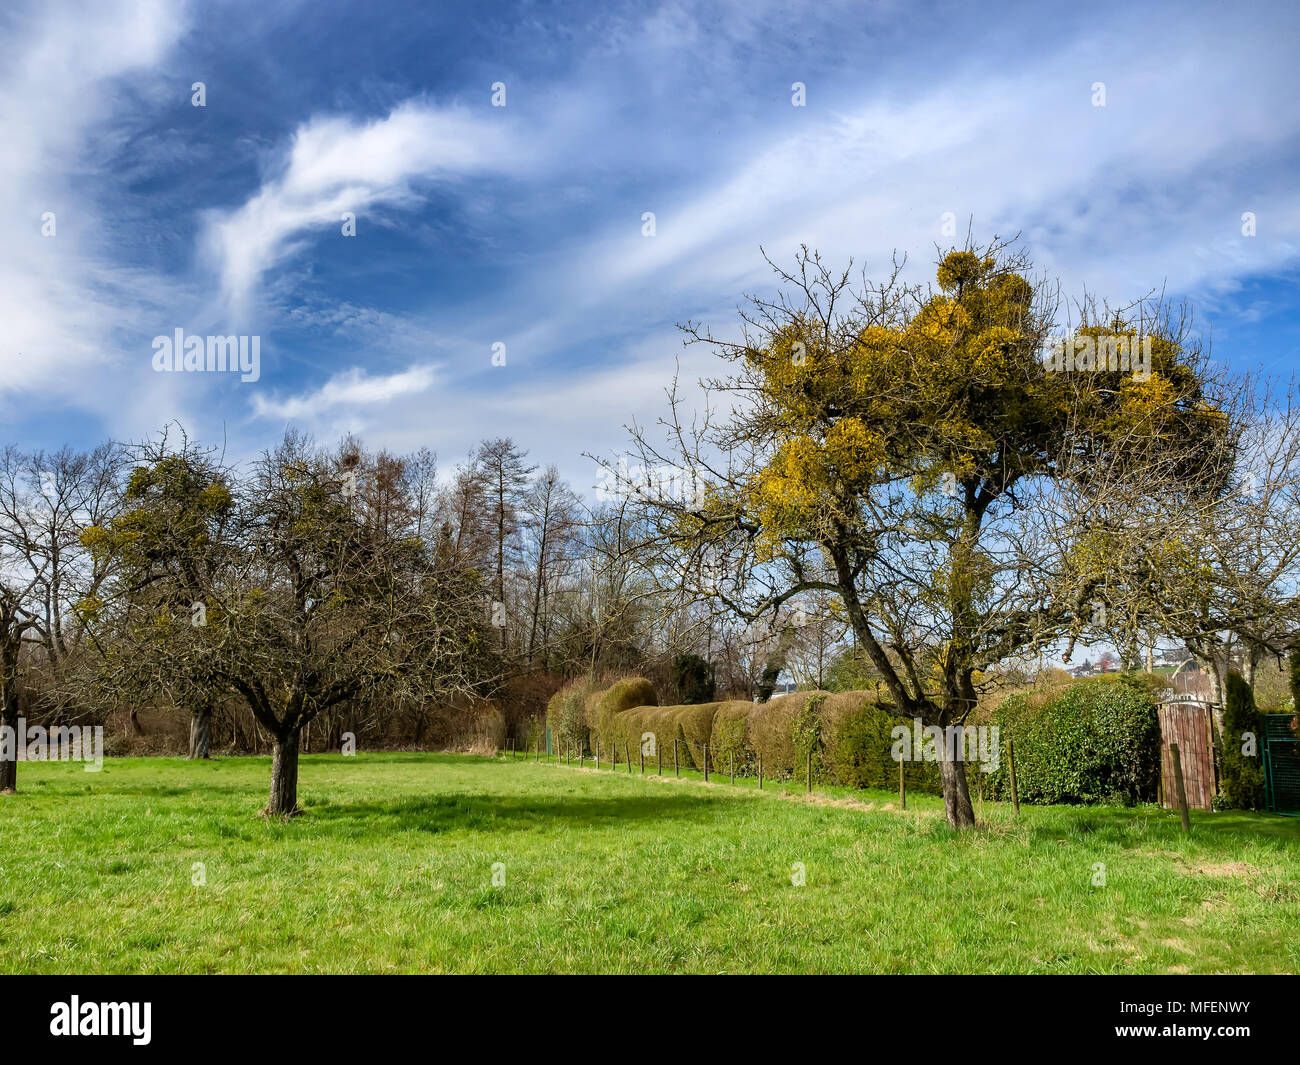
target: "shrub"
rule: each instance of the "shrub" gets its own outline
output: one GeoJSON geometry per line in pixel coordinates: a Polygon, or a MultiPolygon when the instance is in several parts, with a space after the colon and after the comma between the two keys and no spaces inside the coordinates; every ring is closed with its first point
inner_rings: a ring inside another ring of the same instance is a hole
{"type": "Polygon", "coordinates": [[[1264,774],[1262,764],[1262,748],[1264,740],[1264,716],[1258,712],[1251,687],[1238,672],[1230,672],[1227,678],[1223,715],[1223,734],[1220,738],[1220,780],[1222,788],[1221,807],[1254,810],[1264,809],[1266,804],[1264,774]],[[1254,751],[1253,755],[1243,753],[1243,745],[1254,751]],[[1247,733],[1253,734],[1253,742],[1248,742],[1247,733]]]}
{"type": "Polygon", "coordinates": [[[706,660],[696,654],[683,654],[675,657],[673,663],[673,680],[678,702],[682,705],[710,702],[714,700],[716,683],[713,669],[706,660]]]}
{"type": "MultiPolygon", "coordinates": [[[[893,729],[900,725],[911,728],[911,724],[891,712],[889,704],[878,701],[873,692],[846,692],[831,695],[824,704],[822,727],[824,755],[831,780],[846,786],[892,791],[898,788],[898,764],[892,757],[893,729]]],[[[909,791],[939,793],[941,789],[937,764],[916,759],[904,762],[904,778],[909,791]]]]}
{"type": "Polygon", "coordinates": [[[590,681],[584,677],[570,681],[552,696],[548,703],[546,713],[546,726],[551,734],[553,746],[559,751],[574,750],[585,753],[587,749],[588,731],[585,710],[586,699],[590,692],[590,681]]]}
{"type": "Polygon", "coordinates": [[[671,731],[685,749],[680,755],[683,764],[691,764],[698,770],[704,770],[704,746],[710,742],[714,715],[721,704],[712,702],[708,703],[672,707],[667,717],[671,724],[671,731]]]}
{"type": "Polygon", "coordinates": [[[638,751],[644,748],[646,762],[654,763],[656,750],[666,745],[668,764],[671,765],[671,749],[674,729],[669,712],[675,708],[650,705],[629,708],[613,715],[612,738],[616,745],[620,760],[630,756],[634,764],[638,759],[638,751]],[[653,737],[653,745],[646,742],[647,736],[653,737]]]}
{"type": "Polygon", "coordinates": [[[824,692],[808,693],[791,721],[791,739],[796,761],[794,769],[797,776],[801,768],[806,777],[810,764],[814,779],[820,779],[823,771],[822,736],[822,725],[821,710],[829,694],[824,692]]]}
{"type": "MultiPolygon", "coordinates": [[[[674,740],[681,741],[684,737],[675,714],[684,707],[676,706],[649,706],[630,709],[618,715],[618,727],[622,736],[619,743],[629,742],[635,747],[642,742],[647,733],[654,737],[654,750],[662,752],[663,763],[667,771],[671,769],[674,740]]],[[[684,765],[691,764],[683,747],[679,747],[679,758],[684,765]]],[[[651,750],[647,749],[647,761],[652,758],[651,750]]]]}
{"type": "MultiPolygon", "coordinates": [[[[1004,747],[1008,737],[1015,740],[1019,794],[1022,801],[1037,803],[1152,802],[1158,794],[1160,731],[1152,680],[1123,675],[1080,682],[1064,690],[1014,695],[1002,702],[992,715],[1004,747]]],[[[1005,757],[989,780],[995,794],[1009,798],[1009,773],[1005,757]]]]}

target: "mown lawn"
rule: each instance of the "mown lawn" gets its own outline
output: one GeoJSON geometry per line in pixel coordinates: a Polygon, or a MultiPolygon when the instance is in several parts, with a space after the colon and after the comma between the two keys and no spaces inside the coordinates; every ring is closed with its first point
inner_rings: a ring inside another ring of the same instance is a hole
{"type": "Polygon", "coordinates": [[[522,761],[427,754],[304,757],[299,794],[309,813],[286,824],[259,819],[270,767],[266,758],[231,758],[200,765],[172,759],[109,759],[98,775],[71,764],[22,764],[19,795],[0,799],[0,972],[1065,972],[1300,972],[1300,822],[1265,815],[1199,814],[1187,839],[1174,815],[1152,808],[1025,808],[1018,823],[1003,806],[984,805],[985,829],[954,839],[931,797],[909,798],[907,813],[893,810],[894,796],[862,792],[855,807],[747,786],[647,778],[522,761]],[[793,884],[795,862],[805,869],[805,885],[793,884]],[[195,863],[203,863],[206,884],[195,886],[195,863]],[[494,862],[506,881],[493,886],[494,862]]]}

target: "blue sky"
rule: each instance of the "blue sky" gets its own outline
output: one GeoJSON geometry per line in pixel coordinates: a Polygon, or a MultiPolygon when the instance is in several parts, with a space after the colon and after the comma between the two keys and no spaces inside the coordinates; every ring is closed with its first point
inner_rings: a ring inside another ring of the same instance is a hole
{"type": "Polygon", "coordinates": [[[293,423],[327,442],[346,430],[398,451],[429,445],[450,467],[482,436],[510,435],[589,491],[596,474],[583,452],[618,453],[629,420],[654,421],[678,359],[687,380],[716,369],[702,349],[683,350],[674,324],[691,318],[731,331],[740,294],[770,285],[758,247],[787,262],[801,241],[878,271],[897,248],[920,279],[931,269],[945,214],[981,238],[1015,235],[1066,288],[1124,301],[1158,288],[1192,301],[1221,361],[1289,376],[1300,364],[1300,97],[1293,4],[968,4],[689,4],[119,3],[9,3],[0,18],[0,200],[9,216],[0,262],[0,409],[6,440],[42,446],[144,437],[172,419],[239,458],[259,451],[293,423]],[[189,333],[260,336],[261,378],[154,372],[152,339],[180,328],[189,333]],[[341,234],[343,212],[356,215],[356,237],[341,234]],[[806,85],[806,107],[792,106],[793,83],[806,85]],[[192,107],[192,83],[202,81],[206,106],[192,107]],[[493,344],[505,343],[506,365],[492,365],[493,344]],[[1241,234],[1244,212],[1255,214],[1255,236],[1241,234]],[[496,82],[505,83],[505,107],[491,105],[496,82]],[[645,211],[655,213],[655,235],[642,236],[645,211]]]}

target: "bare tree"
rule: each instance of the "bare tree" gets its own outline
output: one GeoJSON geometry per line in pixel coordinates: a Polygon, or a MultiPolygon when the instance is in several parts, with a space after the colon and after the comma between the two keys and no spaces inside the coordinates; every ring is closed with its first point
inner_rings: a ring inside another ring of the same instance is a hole
{"type": "MultiPolygon", "coordinates": [[[[70,663],[83,651],[109,568],[82,545],[83,532],[106,520],[119,504],[121,449],[107,444],[85,453],[66,448],[54,453],[26,452],[10,445],[0,452],[0,725],[15,729],[19,712],[19,688],[26,648],[36,652],[49,672],[52,692],[57,696],[70,663]]],[[[0,793],[16,789],[16,762],[0,758],[0,793]]]]}
{"type": "Polygon", "coordinates": [[[528,633],[527,652],[528,666],[532,666],[540,645],[543,650],[547,647],[549,634],[549,600],[556,574],[566,557],[566,544],[579,520],[579,501],[568,485],[563,482],[556,467],[549,465],[527,488],[522,501],[523,526],[532,543],[533,562],[531,614],[528,633]]]}
{"type": "Polygon", "coordinates": [[[124,646],[138,666],[130,676],[165,675],[183,678],[182,687],[238,695],[273,741],[268,816],[288,816],[297,812],[298,759],[302,730],[318,716],[348,700],[415,699],[478,693],[496,674],[476,572],[458,565],[448,535],[427,542],[414,532],[420,518],[399,458],[367,455],[354,440],[331,456],[306,439],[291,433],[242,477],[229,470],[214,480],[193,454],[161,453],[132,476],[140,491],[128,494],[135,502],[100,538],[106,552],[130,562],[137,552],[158,557],[146,580],[124,581],[122,588],[124,646]],[[176,480],[203,485],[178,512],[157,505],[156,494],[175,499],[176,480]]]}
{"type": "Polygon", "coordinates": [[[526,465],[527,451],[519,449],[509,437],[483,441],[475,455],[475,464],[486,487],[494,533],[496,585],[497,616],[494,620],[499,626],[502,654],[507,650],[507,627],[506,561],[518,538],[518,510],[530,476],[537,467],[526,465]]]}
{"type": "MultiPolygon", "coordinates": [[[[977,675],[990,666],[1067,632],[1099,579],[1074,580],[1071,563],[1085,526],[1066,528],[1044,518],[1085,485],[1073,475],[1084,455],[1132,470],[1150,453],[1184,453],[1214,436],[1199,354],[1161,335],[1146,380],[1118,365],[1079,374],[1053,373],[1042,354],[1057,325],[1053,287],[1030,279],[1030,263],[1003,243],[946,254],[938,265],[938,292],[901,285],[898,267],[882,281],[854,287],[848,271],[833,272],[806,249],[791,272],[774,267],[785,291],[774,300],[753,298],[742,315],[744,339],[730,343],[688,324],[688,339],[712,345],[736,369],[730,377],[706,382],[706,407],[688,420],[674,387],[664,450],[634,428],[634,440],[645,463],[672,463],[708,486],[704,499],[683,503],[653,499],[645,508],[657,530],[645,553],[646,567],[750,620],[777,612],[813,592],[839,597],[857,643],[882,678],[890,713],[944,728],[962,725],[978,703],[977,675]]],[[[940,765],[947,818],[958,829],[975,824],[963,764],[946,757],[940,765]]],[[[1125,320],[1083,334],[1127,349],[1141,327],[1125,320]]]]}

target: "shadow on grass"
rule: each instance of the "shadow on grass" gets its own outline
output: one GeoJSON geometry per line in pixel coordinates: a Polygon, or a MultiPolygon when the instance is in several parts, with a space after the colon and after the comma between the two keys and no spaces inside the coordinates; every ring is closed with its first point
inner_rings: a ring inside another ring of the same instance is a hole
{"type": "Polygon", "coordinates": [[[668,819],[707,822],[719,816],[718,804],[697,795],[667,793],[607,797],[585,796],[558,798],[492,794],[417,797],[372,802],[310,803],[307,821],[322,826],[341,823],[349,825],[365,824],[370,830],[441,832],[470,829],[492,831],[557,827],[561,830],[640,822],[654,822],[668,819]]]}
{"type": "Polygon", "coordinates": [[[1300,846],[1300,821],[1271,814],[1242,811],[1209,812],[1199,811],[1191,813],[1192,829],[1190,838],[1183,833],[1178,813],[1154,806],[1116,807],[1078,805],[1034,808],[1036,813],[1027,822],[1030,838],[1037,843],[1058,840],[1080,841],[1089,839],[1123,845],[1148,845],[1156,841],[1172,845],[1188,839],[1191,843],[1236,844],[1247,845],[1264,841],[1281,845],[1300,846]]]}

